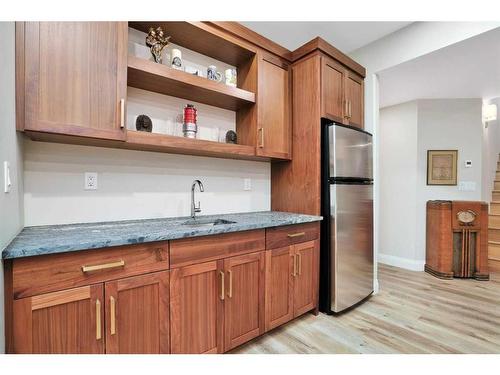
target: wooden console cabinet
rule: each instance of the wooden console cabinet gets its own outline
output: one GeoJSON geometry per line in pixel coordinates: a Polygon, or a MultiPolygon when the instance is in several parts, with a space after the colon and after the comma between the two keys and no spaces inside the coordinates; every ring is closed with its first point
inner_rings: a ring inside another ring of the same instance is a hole
{"type": "Polygon", "coordinates": [[[151,353],[221,353],[226,352],[300,315],[317,309],[319,256],[319,222],[281,227],[110,248],[5,260],[5,290],[7,349],[8,353],[151,353]]]}
{"type": "Polygon", "coordinates": [[[454,277],[467,278],[474,278],[480,280],[489,280],[488,261],[488,204],[484,202],[462,201],[427,201],[426,265],[425,270],[429,273],[439,278],[450,279],[454,277]]]}

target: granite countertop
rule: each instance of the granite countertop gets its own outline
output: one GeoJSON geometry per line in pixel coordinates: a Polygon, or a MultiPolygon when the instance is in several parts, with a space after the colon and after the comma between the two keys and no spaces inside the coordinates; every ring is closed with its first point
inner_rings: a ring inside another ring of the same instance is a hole
{"type": "Polygon", "coordinates": [[[92,223],[28,227],[24,228],[2,252],[2,259],[9,259],[82,250],[102,248],[106,247],[168,240],[265,228],[320,221],[323,217],[274,211],[201,216],[197,216],[197,221],[209,221],[215,219],[221,219],[235,222],[235,223],[196,227],[182,224],[188,221],[192,221],[191,217],[184,217],[92,223]]]}

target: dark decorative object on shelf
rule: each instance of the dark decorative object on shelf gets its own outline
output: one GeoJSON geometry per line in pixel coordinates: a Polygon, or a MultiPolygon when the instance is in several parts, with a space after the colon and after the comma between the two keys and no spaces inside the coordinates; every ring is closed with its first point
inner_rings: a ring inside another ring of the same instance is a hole
{"type": "Polygon", "coordinates": [[[136,120],[136,130],[140,131],[151,132],[152,132],[152,120],[146,115],[139,115],[136,120]]]}
{"type": "Polygon", "coordinates": [[[162,28],[158,27],[155,29],[150,27],[148,34],[146,38],[146,45],[150,47],[154,60],[158,63],[162,63],[162,52],[164,48],[168,45],[171,36],[166,37],[162,28]]]}
{"type": "Polygon", "coordinates": [[[237,134],[233,130],[229,130],[226,134],[226,143],[238,144],[237,143],[237,134]]]}

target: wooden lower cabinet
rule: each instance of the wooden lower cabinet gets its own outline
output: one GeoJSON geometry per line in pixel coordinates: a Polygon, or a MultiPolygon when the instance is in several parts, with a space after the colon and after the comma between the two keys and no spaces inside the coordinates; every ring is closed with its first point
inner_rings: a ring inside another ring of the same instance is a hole
{"type": "MultiPolygon", "coordinates": [[[[319,240],[305,240],[318,237],[319,233],[305,225],[271,231],[267,234],[252,232],[259,240],[236,248],[238,255],[230,256],[231,252],[211,251],[212,260],[206,261],[208,253],[200,251],[198,257],[191,255],[188,260],[179,258],[171,270],[157,268],[165,266],[166,258],[162,252],[157,253],[159,264],[148,265],[146,273],[113,279],[113,275],[132,273],[130,258],[119,270],[106,268],[86,270],[91,285],[67,288],[69,280],[62,284],[62,290],[16,298],[15,289],[23,281],[22,275],[30,270],[35,273],[37,263],[6,263],[6,296],[10,296],[6,305],[7,337],[7,350],[11,353],[68,353],[97,354],[146,353],[150,354],[173,353],[221,353],[229,351],[242,344],[317,307],[318,294],[319,240]],[[264,250],[266,236],[271,250],[264,250]],[[306,241],[297,244],[298,237],[306,241]]],[[[224,245],[218,235],[211,239],[193,239],[192,247],[209,243],[224,245]]],[[[31,291],[54,289],[57,285],[53,277],[46,277],[47,282],[31,291]]],[[[75,267],[66,267],[73,275],[78,273],[75,267]]],[[[107,260],[107,258],[92,260],[91,264],[107,260]]],[[[81,283],[81,277],[77,275],[73,279],[81,283]]],[[[40,258],[39,267],[47,260],[40,258]]]]}
{"type": "Polygon", "coordinates": [[[265,330],[267,331],[287,322],[293,319],[294,307],[294,296],[293,289],[296,270],[296,266],[293,246],[287,246],[285,247],[266,251],[266,309],[265,330]]]}
{"type": "Polygon", "coordinates": [[[258,336],[264,332],[264,298],[265,260],[263,251],[205,263],[182,267],[171,271],[170,295],[171,299],[171,352],[176,354],[185,353],[223,353],[253,338],[258,336]]]}
{"type": "Polygon", "coordinates": [[[296,317],[316,308],[318,303],[318,289],[319,281],[318,277],[319,265],[319,240],[315,240],[266,251],[266,307],[265,326],[267,331],[287,322],[296,317]]]}
{"type": "Polygon", "coordinates": [[[105,348],[104,341],[104,312],[103,284],[99,284],[61,291],[15,300],[13,304],[14,325],[13,329],[14,339],[14,352],[26,354],[30,353],[43,354],[95,354],[104,353],[105,348]]]}
{"type": "Polygon", "coordinates": [[[106,353],[115,354],[154,354],[169,353],[169,271],[163,271],[109,282],[105,283],[106,339],[106,353]]]}
{"type": "Polygon", "coordinates": [[[164,271],[140,276],[50,293],[15,300],[13,304],[14,320],[14,353],[60,354],[139,353],[169,353],[169,271],[164,271]]]}
{"type": "Polygon", "coordinates": [[[171,325],[171,352],[175,354],[186,353],[223,353],[222,335],[223,313],[222,299],[224,295],[223,284],[224,280],[223,261],[214,261],[205,263],[182,267],[171,271],[170,293],[171,325]]]}
{"type": "Polygon", "coordinates": [[[319,241],[317,240],[307,242],[293,245],[297,267],[297,273],[294,282],[294,318],[317,307],[318,299],[319,275],[319,241]]]}
{"type": "Polygon", "coordinates": [[[224,269],[226,277],[226,285],[224,303],[224,350],[227,351],[264,333],[264,325],[265,277],[265,252],[258,252],[230,258],[224,260],[224,269]]]}

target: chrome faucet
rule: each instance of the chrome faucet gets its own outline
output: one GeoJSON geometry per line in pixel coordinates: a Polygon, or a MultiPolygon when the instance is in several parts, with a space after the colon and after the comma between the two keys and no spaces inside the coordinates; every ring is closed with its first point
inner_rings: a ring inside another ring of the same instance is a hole
{"type": "Polygon", "coordinates": [[[191,188],[191,218],[195,219],[195,217],[196,213],[200,213],[201,211],[200,202],[198,202],[198,206],[195,205],[195,198],[194,200],[196,184],[197,186],[198,184],[200,192],[204,192],[204,188],[202,183],[200,180],[196,179],[197,180],[194,180],[192,185],[191,188]]]}

